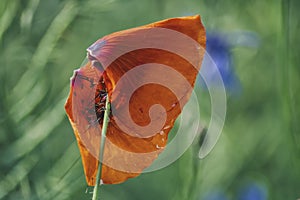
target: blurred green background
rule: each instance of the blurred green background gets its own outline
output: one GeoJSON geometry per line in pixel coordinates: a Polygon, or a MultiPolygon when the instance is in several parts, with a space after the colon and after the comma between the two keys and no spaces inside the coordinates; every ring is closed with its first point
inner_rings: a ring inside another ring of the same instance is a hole
{"type": "MultiPolygon", "coordinates": [[[[199,200],[214,200],[229,199],[252,200],[269,199],[276,200],[300,198],[300,130],[298,122],[300,118],[300,41],[299,37],[300,31],[300,1],[294,0],[250,0],[246,1],[190,0],[185,1],[179,0],[0,0],[0,7],[0,187],[0,199],[42,199],[91,199],[91,190],[86,185],[79,153],[73,132],[63,108],[69,89],[69,81],[74,69],[78,68],[86,55],[86,48],[100,37],[113,32],[134,27],[167,18],[187,15],[200,14],[207,29],[228,34],[242,30],[251,31],[257,34],[260,40],[257,48],[231,47],[235,71],[242,88],[239,95],[228,96],[227,116],[223,132],[216,146],[209,156],[202,160],[197,159],[199,145],[196,141],[181,158],[171,165],[159,171],[143,174],[120,185],[106,185],[101,188],[101,199],[108,200],[122,199],[199,200]]],[[[203,125],[209,121],[209,115],[203,114],[203,125]]],[[[203,98],[208,96],[203,90],[203,98]]]]}

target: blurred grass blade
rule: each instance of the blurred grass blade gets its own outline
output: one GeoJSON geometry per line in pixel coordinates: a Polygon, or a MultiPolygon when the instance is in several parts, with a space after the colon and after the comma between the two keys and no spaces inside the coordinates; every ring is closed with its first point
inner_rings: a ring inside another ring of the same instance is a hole
{"type": "Polygon", "coordinates": [[[30,182],[28,177],[29,176],[25,177],[24,178],[20,183],[20,188],[22,195],[23,199],[26,200],[30,200],[31,195],[31,191],[30,182]]]}
{"type": "Polygon", "coordinates": [[[40,0],[30,0],[27,7],[26,8],[22,13],[20,20],[20,25],[23,32],[28,32],[30,29],[32,24],[32,20],[35,12],[39,4],[40,0]]]}
{"type": "Polygon", "coordinates": [[[38,156],[34,155],[33,155],[26,157],[18,163],[15,166],[0,182],[0,199],[4,197],[18,185],[23,179],[31,170],[35,165],[38,161],[38,156]]]}
{"type": "Polygon", "coordinates": [[[15,123],[19,123],[24,117],[28,116],[29,113],[40,103],[47,93],[48,91],[46,87],[45,86],[46,83],[44,81],[40,81],[39,84],[34,85],[30,92],[30,95],[27,95],[21,100],[12,105],[11,110],[10,108],[9,113],[12,117],[13,116],[15,123]]]}
{"type": "MultiPolygon", "coordinates": [[[[69,171],[72,166],[73,168],[74,163],[76,163],[80,158],[79,150],[76,141],[74,141],[68,148],[60,159],[56,161],[55,165],[49,170],[47,178],[48,177],[56,178],[59,179],[55,181],[55,183],[59,182],[69,171]]],[[[51,182],[50,180],[46,180],[43,178],[44,179],[40,181],[48,182],[47,181],[51,182]]]]}
{"type": "Polygon", "coordinates": [[[31,127],[25,132],[23,136],[9,146],[4,152],[1,156],[4,162],[8,164],[14,161],[23,156],[31,151],[42,141],[60,124],[65,116],[65,114],[62,109],[66,99],[62,99],[52,108],[45,110],[36,123],[36,124],[31,127]]]}
{"type": "Polygon", "coordinates": [[[16,16],[17,8],[18,10],[19,1],[15,0],[11,0],[13,1],[8,1],[8,7],[2,15],[0,19],[0,42],[2,39],[2,37],[4,33],[12,22],[15,16],[16,16]]]}
{"type": "Polygon", "coordinates": [[[298,133],[297,134],[298,121],[296,118],[297,114],[296,113],[295,104],[296,104],[294,100],[295,98],[294,90],[295,86],[293,83],[292,79],[294,71],[293,70],[293,66],[291,60],[291,32],[290,28],[291,22],[291,0],[282,0],[282,35],[283,39],[282,42],[282,53],[281,51],[282,58],[281,75],[282,73],[281,79],[282,77],[281,84],[281,92],[283,95],[281,96],[283,104],[283,116],[286,127],[284,127],[291,130],[292,136],[292,142],[294,142],[296,147],[300,151],[300,137],[298,133]]]}
{"type": "Polygon", "coordinates": [[[32,58],[31,62],[30,67],[22,76],[14,88],[9,97],[9,100],[18,99],[22,99],[22,97],[29,93],[32,87],[36,84],[39,77],[35,74],[40,74],[44,66],[48,63],[48,59],[56,45],[63,33],[73,20],[76,16],[78,9],[75,2],[71,0],[69,0],[60,12],[52,22],[43,38],[41,40],[32,58]]]}
{"type": "MultiPolygon", "coordinates": [[[[53,190],[44,197],[41,199],[46,200],[47,200],[60,199],[58,200],[65,199],[71,199],[70,196],[74,193],[73,188],[80,188],[78,187],[82,186],[82,181],[81,177],[85,176],[82,174],[84,173],[79,173],[75,174],[69,174],[67,178],[67,180],[63,181],[56,185],[55,184],[53,190]]],[[[84,190],[82,190],[82,193],[84,193],[84,190]]],[[[77,196],[76,200],[78,198],[77,196]]],[[[90,198],[85,198],[88,199],[90,198]]],[[[72,199],[74,199],[73,197],[72,199]]]]}
{"type": "Polygon", "coordinates": [[[42,199],[50,193],[54,192],[55,193],[59,192],[56,190],[59,188],[53,188],[49,191],[48,187],[53,187],[53,185],[56,185],[63,181],[64,181],[64,179],[77,163],[79,163],[80,157],[77,145],[77,143],[75,140],[68,148],[60,159],[56,161],[54,165],[48,172],[45,176],[46,177],[40,177],[40,179],[35,182],[35,187],[38,188],[37,192],[40,199],[42,199]]]}
{"type": "MultiPolygon", "coordinates": [[[[55,196],[56,196],[63,193],[71,193],[73,188],[77,188],[70,186],[75,182],[79,180],[81,181],[76,183],[78,184],[79,182],[82,186],[82,181],[84,176],[83,172],[80,170],[73,170],[72,173],[67,173],[63,175],[62,179],[55,183],[50,185],[51,189],[46,191],[46,193],[41,194],[40,192],[38,195],[40,200],[41,199],[45,200],[50,199],[48,200],[57,199],[66,199],[64,198],[55,198],[55,196]]],[[[66,167],[67,171],[67,172],[71,169],[81,166],[82,166],[80,162],[79,161],[78,156],[77,159],[75,163],[69,163],[68,166],[70,167],[66,167]]],[[[37,191],[39,191],[41,187],[40,186],[40,185],[35,184],[37,191]]]]}

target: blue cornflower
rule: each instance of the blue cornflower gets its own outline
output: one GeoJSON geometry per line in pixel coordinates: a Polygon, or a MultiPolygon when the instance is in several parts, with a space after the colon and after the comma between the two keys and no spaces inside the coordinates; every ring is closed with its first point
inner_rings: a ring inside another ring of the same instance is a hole
{"type": "Polygon", "coordinates": [[[254,33],[248,32],[234,32],[230,34],[224,34],[216,32],[208,32],[206,36],[207,36],[206,47],[207,54],[205,55],[202,67],[203,70],[210,70],[210,72],[205,72],[206,76],[205,78],[206,82],[205,85],[203,79],[198,79],[202,85],[218,86],[220,82],[216,81],[216,69],[215,71],[212,66],[215,62],[215,64],[220,74],[227,93],[231,94],[234,93],[239,93],[241,89],[241,85],[239,80],[235,73],[234,68],[232,53],[231,49],[234,47],[239,46],[256,47],[258,44],[258,37],[254,33]]]}
{"type": "Polygon", "coordinates": [[[265,186],[264,188],[264,185],[261,185],[256,183],[253,183],[249,184],[243,188],[242,189],[239,193],[238,200],[267,200],[268,196],[267,190],[265,186]]]}

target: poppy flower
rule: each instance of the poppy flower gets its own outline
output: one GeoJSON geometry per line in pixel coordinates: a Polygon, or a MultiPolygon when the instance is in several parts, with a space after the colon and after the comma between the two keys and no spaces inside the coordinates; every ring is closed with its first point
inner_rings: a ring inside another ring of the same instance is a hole
{"type": "Polygon", "coordinates": [[[79,69],[75,71],[71,81],[70,93],[66,103],[65,108],[76,137],[81,155],[87,184],[91,186],[95,185],[96,173],[97,175],[99,149],[101,138],[102,121],[105,108],[104,104],[108,95],[111,104],[110,119],[107,130],[103,155],[101,181],[106,184],[114,184],[123,182],[130,178],[137,176],[154,161],[163,150],[167,143],[168,135],[183,107],[188,101],[193,89],[196,78],[200,68],[204,53],[205,43],[205,30],[198,15],[189,17],[174,18],[127,30],[114,33],[101,38],[88,48],[87,62],[79,69]]]}

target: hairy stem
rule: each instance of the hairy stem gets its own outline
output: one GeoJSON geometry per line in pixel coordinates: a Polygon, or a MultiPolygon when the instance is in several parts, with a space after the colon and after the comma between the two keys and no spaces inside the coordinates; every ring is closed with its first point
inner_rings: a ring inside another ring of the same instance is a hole
{"type": "Polygon", "coordinates": [[[99,195],[99,191],[101,183],[102,165],[103,157],[104,153],[104,149],[106,136],[107,129],[109,121],[109,116],[110,108],[109,97],[107,93],[107,95],[106,102],[102,128],[101,137],[100,149],[99,154],[98,169],[97,174],[95,187],[94,187],[92,200],[98,200],[99,195]]]}

